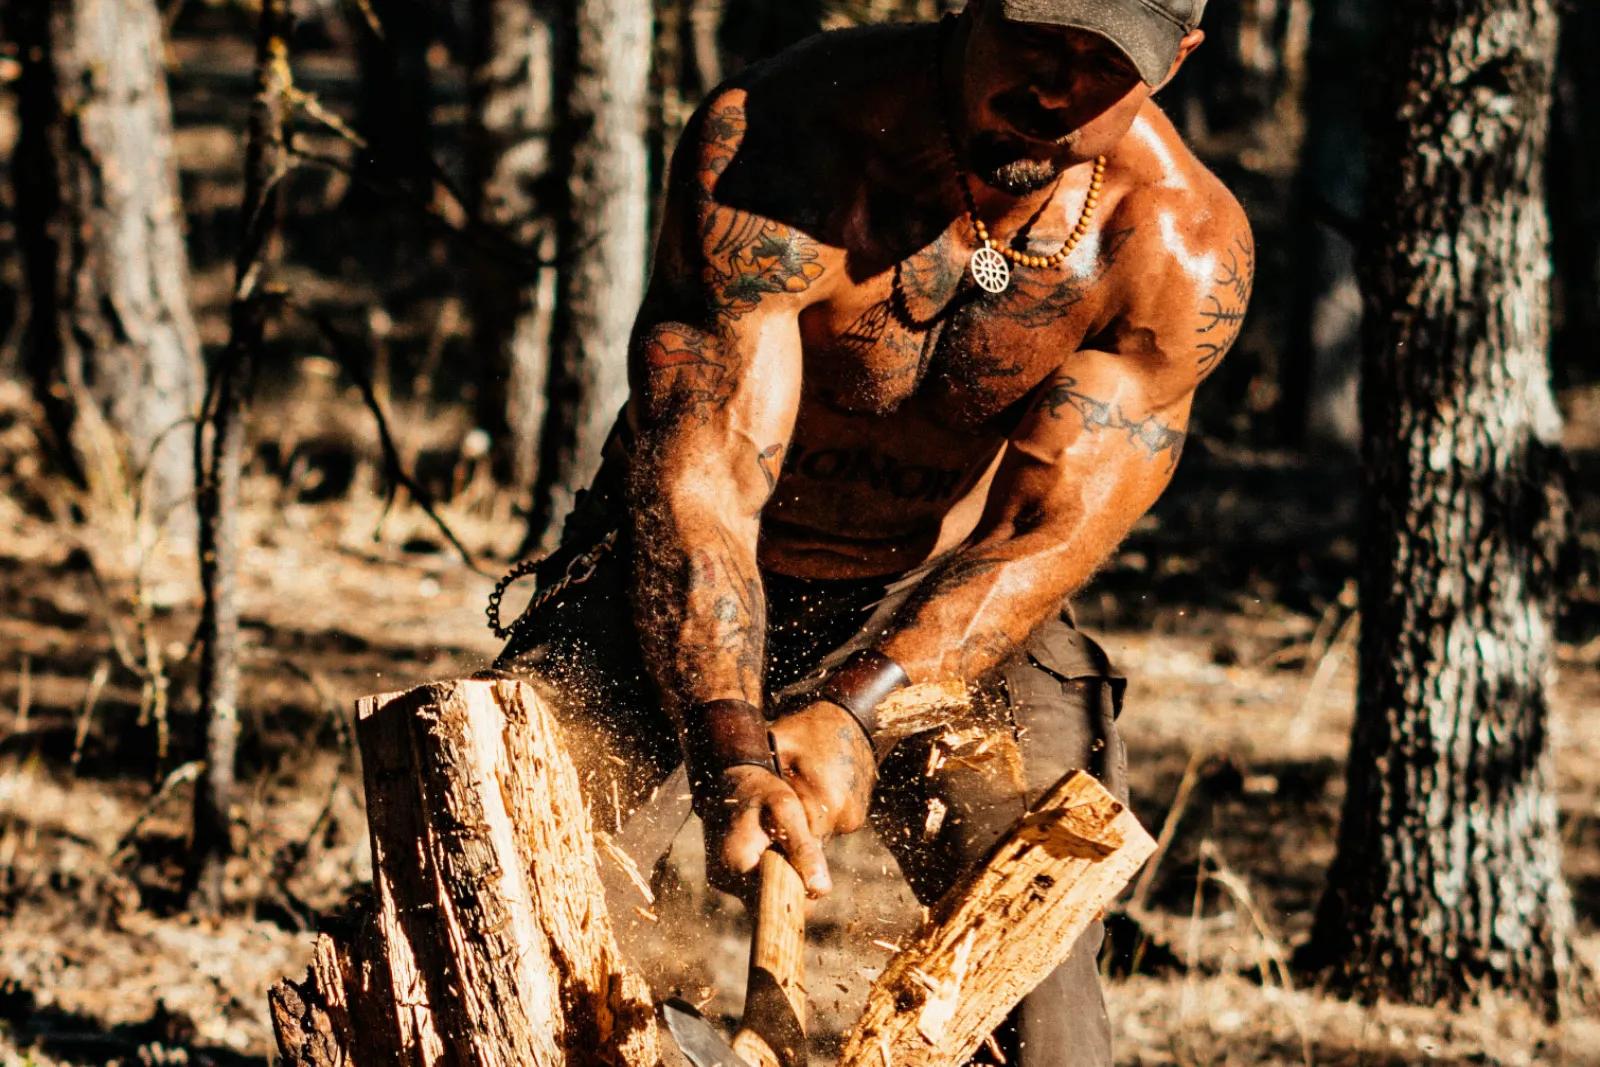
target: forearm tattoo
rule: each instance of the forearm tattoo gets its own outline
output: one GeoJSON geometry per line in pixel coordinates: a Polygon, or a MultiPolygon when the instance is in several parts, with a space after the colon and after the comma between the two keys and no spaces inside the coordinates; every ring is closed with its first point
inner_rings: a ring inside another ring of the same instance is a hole
{"type": "Polygon", "coordinates": [[[676,516],[647,463],[638,463],[634,477],[635,553],[635,604],[639,638],[646,663],[673,712],[700,701],[736,697],[760,706],[764,664],[766,624],[765,598],[752,548],[741,548],[725,530],[708,519],[703,527],[692,527],[676,516]]]}

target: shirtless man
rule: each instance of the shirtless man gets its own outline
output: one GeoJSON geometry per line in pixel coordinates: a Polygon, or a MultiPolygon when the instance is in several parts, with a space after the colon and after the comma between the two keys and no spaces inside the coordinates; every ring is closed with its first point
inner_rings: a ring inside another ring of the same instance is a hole
{"type": "MultiPolygon", "coordinates": [[[[921,899],[930,903],[1051,783],[1072,767],[1088,768],[1125,795],[1123,752],[1115,730],[1122,681],[1064,608],[1168,484],[1177,463],[1194,392],[1236,339],[1250,291],[1254,244],[1239,204],[1185,147],[1151,96],[1201,42],[1201,0],[975,0],[941,25],[879,27],[815,37],[721,86],[700,108],[677,149],[652,278],[629,351],[632,393],[600,476],[567,523],[562,549],[540,569],[540,588],[579,577],[522,618],[497,666],[582,685],[605,721],[588,721],[613,779],[592,789],[602,821],[623,820],[684,760],[717,882],[737,880],[770,845],[783,850],[814,897],[832,889],[823,843],[873,821],[921,899]],[[1025,771],[1006,777],[955,764],[927,776],[926,744],[873,745],[873,706],[900,685],[954,679],[967,683],[1004,713],[1025,771]],[[942,824],[926,818],[930,798],[945,804],[942,824]]],[[[1098,925],[996,1035],[1009,1064],[1110,1063],[1110,1034],[1095,973],[1098,925]]]]}

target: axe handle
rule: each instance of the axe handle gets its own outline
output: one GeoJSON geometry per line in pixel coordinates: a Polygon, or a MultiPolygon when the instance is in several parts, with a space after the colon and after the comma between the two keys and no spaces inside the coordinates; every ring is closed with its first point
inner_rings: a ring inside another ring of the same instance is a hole
{"type": "Polygon", "coordinates": [[[753,1067],[793,1067],[805,1064],[806,995],[804,990],[805,890],[799,874],[782,854],[770,849],[763,854],[759,868],[760,885],[747,982],[747,993],[743,1021],[731,1045],[753,1067]]]}

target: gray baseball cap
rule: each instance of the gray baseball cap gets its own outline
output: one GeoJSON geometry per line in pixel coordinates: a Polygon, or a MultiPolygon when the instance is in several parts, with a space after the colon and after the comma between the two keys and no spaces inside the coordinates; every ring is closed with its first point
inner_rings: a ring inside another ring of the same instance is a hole
{"type": "Polygon", "coordinates": [[[1000,0],[1000,10],[1010,20],[1049,24],[1085,30],[1105,37],[1127,56],[1147,84],[1156,85],[1164,79],[1177,54],[1182,37],[1199,24],[1207,0],[1000,0]]]}

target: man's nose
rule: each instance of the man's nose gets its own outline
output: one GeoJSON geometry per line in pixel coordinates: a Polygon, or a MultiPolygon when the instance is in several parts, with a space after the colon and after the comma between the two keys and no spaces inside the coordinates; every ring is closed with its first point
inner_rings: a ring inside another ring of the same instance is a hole
{"type": "Polygon", "coordinates": [[[1035,82],[1029,90],[1036,105],[1045,111],[1055,113],[1051,117],[1057,117],[1069,111],[1078,96],[1069,78],[1062,77],[1055,84],[1035,82]]]}

